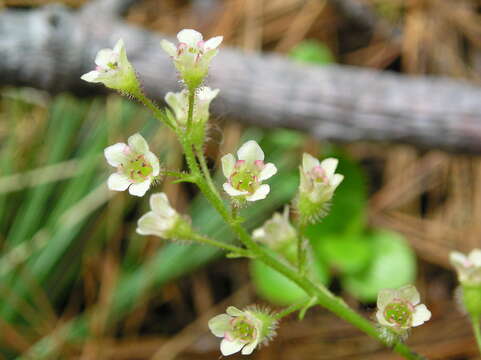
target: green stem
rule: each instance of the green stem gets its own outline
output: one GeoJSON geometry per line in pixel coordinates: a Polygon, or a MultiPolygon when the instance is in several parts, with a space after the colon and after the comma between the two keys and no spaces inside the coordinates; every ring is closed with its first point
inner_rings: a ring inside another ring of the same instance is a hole
{"type": "Polygon", "coordinates": [[[481,354],[481,334],[480,321],[479,317],[473,316],[471,316],[471,319],[473,330],[476,340],[480,354],[481,354]]]}
{"type": "Polygon", "coordinates": [[[199,161],[200,166],[203,174],[206,179],[208,184],[212,191],[218,195],[219,195],[216,188],[209,171],[208,168],[205,156],[202,150],[202,146],[195,146],[194,144],[196,155],[199,161]]]}
{"type": "Polygon", "coordinates": [[[154,117],[161,121],[163,123],[170,128],[175,131],[175,126],[169,121],[168,120],[162,110],[158,108],[158,106],[154,104],[154,102],[149,99],[149,98],[145,96],[141,90],[137,90],[139,91],[130,94],[133,96],[140,102],[150,109],[154,115],[154,117]]]}
{"type": "Polygon", "coordinates": [[[195,233],[191,234],[190,239],[196,242],[213,246],[218,247],[225,250],[242,256],[249,257],[250,253],[244,249],[243,249],[239,247],[222,242],[215,240],[199,234],[195,233]]]}
{"type": "Polygon", "coordinates": [[[189,135],[192,130],[193,115],[195,98],[195,89],[191,90],[189,90],[189,104],[188,113],[187,128],[187,132],[189,135]]]}
{"type": "Polygon", "coordinates": [[[307,299],[307,300],[291,305],[290,306],[275,314],[275,316],[274,316],[276,320],[279,320],[283,318],[292,313],[302,309],[308,305],[311,301],[311,299],[307,299]]]}

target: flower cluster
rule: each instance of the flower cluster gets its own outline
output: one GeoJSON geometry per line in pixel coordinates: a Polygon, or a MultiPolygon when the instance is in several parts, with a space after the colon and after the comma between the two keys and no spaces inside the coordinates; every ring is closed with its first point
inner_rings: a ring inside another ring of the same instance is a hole
{"type": "Polygon", "coordinates": [[[161,40],[161,45],[165,52],[172,57],[176,68],[187,87],[191,91],[199,87],[205,77],[206,77],[211,60],[218,53],[217,49],[223,40],[223,36],[217,36],[205,41],[201,33],[191,29],[184,29],[177,34],[178,44],[177,46],[171,42],[166,40],[161,40]]]}
{"type": "Polygon", "coordinates": [[[97,83],[102,83],[106,86],[113,89],[128,93],[135,92],[139,87],[135,72],[132,66],[128,61],[124,44],[121,38],[116,44],[113,49],[103,49],[99,51],[95,59],[96,69],[81,76],[82,79],[88,82],[97,83]]]}
{"type": "Polygon", "coordinates": [[[128,144],[123,143],[119,143],[109,146],[104,150],[105,158],[110,165],[117,168],[117,172],[111,175],[108,179],[108,186],[111,190],[118,191],[123,191],[129,189],[130,194],[137,196],[143,196],[150,187],[155,178],[159,175],[160,171],[159,161],[155,154],[150,151],[147,143],[143,137],[139,134],[135,134],[128,138],[128,144]]]}
{"type": "Polygon", "coordinates": [[[263,310],[256,307],[250,307],[244,310],[240,310],[232,306],[227,308],[226,314],[218,315],[211,319],[208,324],[209,328],[214,335],[223,339],[220,346],[221,351],[224,356],[228,356],[240,351],[244,355],[248,355],[252,353],[256,347],[262,344],[266,344],[275,336],[275,332],[277,325],[276,319],[272,316],[268,310],[263,310]]]}
{"type": "Polygon", "coordinates": [[[416,288],[412,285],[407,285],[398,289],[389,289],[381,290],[378,295],[376,317],[379,324],[384,327],[393,332],[403,339],[407,337],[409,329],[423,324],[431,318],[431,313],[424,304],[420,304],[420,295],[416,288]]]}
{"type": "Polygon", "coordinates": [[[300,170],[300,177],[299,194],[297,202],[298,211],[303,221],[313,222],[326,215],[329,203],[333,196],[334,192],[337,187],[343,180],[343,175],[337,174],[335,172],[338,163],[338,159],[330,158],[326,159],[321,162],[309,154],[304,153],[300,170]]]}
{"type": "Polygon", "coordinates": [[[256,141],[250,140],[242,145],[237,152],[237,156],[238,160],[236,160],[233,154],[226,154],[221,158],[223,172],[228,181],[223,184],[224,191],[238,202],[249,201],[255,201],[264,199],[270,191],[270,187],[266,184],[262,184],[262,181],[266,180],[276,174],[277,170],[274,164],[270,163],[264,164],[264,153],[256,141]]]}

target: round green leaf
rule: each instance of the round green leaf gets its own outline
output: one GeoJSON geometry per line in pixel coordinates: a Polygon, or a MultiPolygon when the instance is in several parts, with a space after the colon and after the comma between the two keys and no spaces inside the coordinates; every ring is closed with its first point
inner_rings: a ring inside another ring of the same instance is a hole
{"type": "Polygon", "coordinates": [[[356,297],[362,301],[368,302],[375,301],[380,290],[388,288],[398,288],[414,281],[416,274],[416,263],[415,254],[401,235],[394,232],[383,230],[378,230],[372,233],[371,237],[373,256],[372,262],[367,269],[357,274],[349,275],[344,276],[341,280],[344,288],[356,297]]]}

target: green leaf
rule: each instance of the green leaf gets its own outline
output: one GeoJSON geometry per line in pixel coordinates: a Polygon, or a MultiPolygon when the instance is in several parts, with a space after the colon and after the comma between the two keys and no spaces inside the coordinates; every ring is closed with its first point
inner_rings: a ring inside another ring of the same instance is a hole
{"type": "Polygon", "coordinates": [[[371,261],[373,252],[372,251],[373,245],[369,238],[360,234],[347,234],[349,235],[341,236],[335,235],[327,236],[313,245],[316,254],[322,258],[329,266],[342,274],[355,274],[361,271],[367,267],[371,261]]]}
{"type": "Polygon", "coordinates": [[[390,288],[397,288],[414,281],[416,274],[416,263],[415,254],[401,235],[397,233],[385,230],[376,230],[371,236],[373,258],[369,267],[363,272],[353,275],[347,275],[341,279],[342,286],[353,295],[362,301],[368,302],[375,301],[378,293],[381,289],[390,288]]]}
{"type": "Polygon", "coordinates": [[[329,48],[323,43],[319,41],[315,40],[305,40],[292,49],[289,54],[290,57],[301,62],[310,63],[321,65],[326,65],[331,64],[336,62],[333,55],[329,48]]]}

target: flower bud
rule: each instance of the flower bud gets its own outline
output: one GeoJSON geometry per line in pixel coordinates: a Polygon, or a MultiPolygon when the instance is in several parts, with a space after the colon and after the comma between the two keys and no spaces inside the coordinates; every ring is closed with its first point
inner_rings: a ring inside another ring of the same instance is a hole
{"type": "Polygon", "coordinates": [[[423,324],[431,318],[431,313],[424,304],[420,304],[420,297],[419,293],[413,285],[407,285],[397,289],[389,289],[381,290],[378,296],[376,317],[378,322],[382,328],[381,335],[385,333],[384,339],[388,341],[389,335],[398,336],[401,341],[407,338],[409,329],[423,324]]]}
{"type": "Polygon", "coordinates": [[[138,220],[137,233],[144,235],[154,235],[162,238],[174,240],[183,240],[191,238],[192,230],[189,221],[176,212],[171,206],[165,193],[157,193],[150,196],[150,204],[152,211],[145,214],[138,220]]]}
{"type": "Polygon", "coordinates": [[[147,143],[143,137],[137,133],[128,138],[128,145],[124,143],[118,143],[108,147],[104,151],[107,162],[112,166],[117,167],[117,172],[111,175],[108,180],[108,186],[111,190],[118,191],[123,191],[128,188],[130,194],[137,196],[143,196],[150,187],[155,178],[159,175],[160,171],[159,161],[155,154],[150,151],[147,143]]]}
{"type": "Polygon", "coordinates": [[[139,89],[139,84],[134,70],[127,58],[125,47],[122,38],[116,44],[114,49],[103,49],[98,52],[95,61],[96,65],[96,69],[81,76],[82,79],[88,82],[97,83],[101,83],[110,88],[127,93],[136,93],[139,89]]]}
{"type": "Polygon", "coordinates": [[[315,222],[327,214],[328,207],[333,196],[335,190],[342,181],[344,177],[339,174],[334,174],[338,163],[338,159],[330,158],[321,161],[304,152],[302,164],[300,168],[300,178],[299,193],[297,201],[297,207],[302,222],[315,222]]]}
{"type": "Polygon", "coordinates": [[[166,40],[161,41],[162,48],[173,58],[174,64],[179,73],[181,78],[184,82],[191,92],[201,85],[202,81],[206,77],[211,60],[218,52],[217,48],[221,43],[224,37],[218,36],[203,42],[203,37],[201,33],[191,29],[184,29],[177,34],[177,38],[179,42],[177,46],[166,40]]]}
{"type": "Polygon", "coordinates": [[[292,245],[297,246],[297,237],[298,237],[296,229],[292,226],[289,220],[289,207],[285,206],[283,214],[275,213],[272,218],[266,221],[263,226],[253,231],[253,239],[268,246],[270,248],[275,251],[280,251],[292,245]]]}
{"type": "Polygon", "coordinates": [[[239,202],[250,201],[255,201],[264,199],[270,191],[270,187],[266,184],[262,184],[262,180],[266,180],[276,174],[277,170],[274,164],[270,163],[264,164],[264,153],[256,141],[251,140],[243,144],[239,149],[237,153],[238,160],[236,160],[233,154],[226,154],[221,158],[223,172],[228,181],[222,185],[224,189],[234,200],[239,202]]]}
{"type": "Polygon", "coordinates": [[[208,326],[212,333],[217,337],[223,338],[220,345],[221,353],[225,356],[231,355],[240,351],[244,355],[250,355],[256,347],[262,344],[265,345],[275,336],[275,331],[277,327],[277,321],[271,313],[267,310],[263,310],[256,307],[249,307],[244,310],[240,310],[232,306],[226,309],[226,314],[217,315],[209,321],[208,326]]]}

